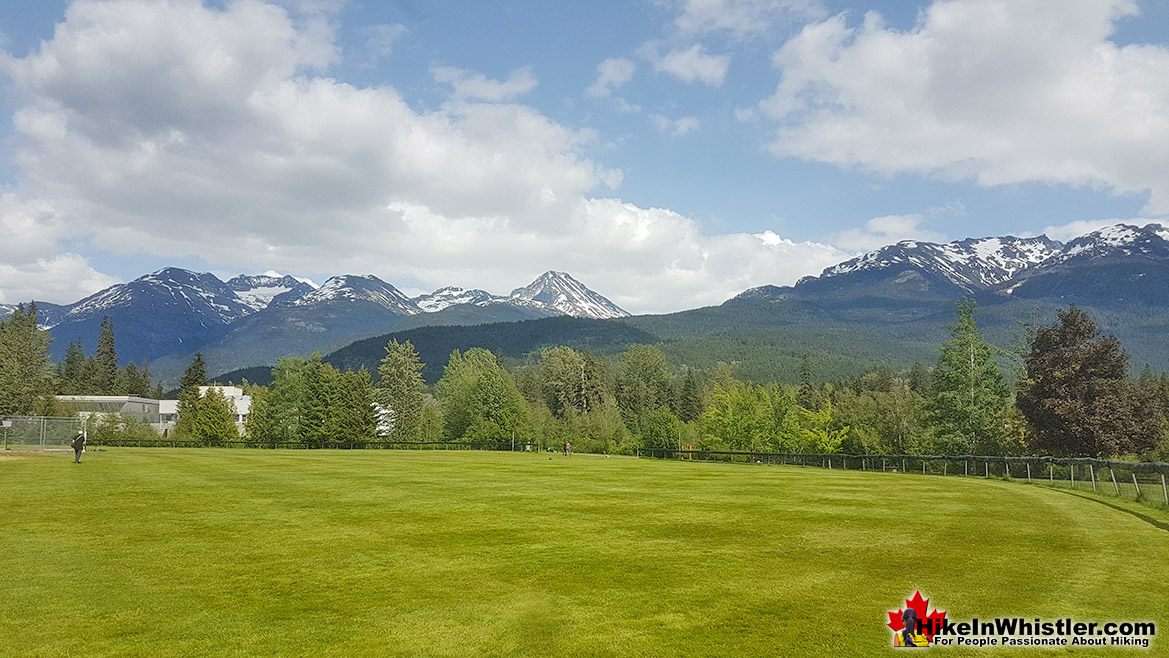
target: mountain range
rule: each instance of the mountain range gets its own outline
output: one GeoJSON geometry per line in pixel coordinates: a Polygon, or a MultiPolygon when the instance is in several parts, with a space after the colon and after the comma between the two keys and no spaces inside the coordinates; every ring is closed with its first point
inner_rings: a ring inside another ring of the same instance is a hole
{"type": "Polygon", "coordinates": [[[1024,324],[1053,322],[1055,310],[1073,303],[1088,311],[1103,331],[1117,336],[1133,356],[1133,364],[1169,369],[1166,338],[1169,327],[1169,230],[1158,224],[1139,226],[1118,224],[1063,243],[1044,237],[985,237],[942,244],[904,240],[841,263],[789,286],[762,286],[745,291],[721,305],[664,315],[633,317],[566,273],[552,271],[502,297],[477,289],[447,287],[412,298],[375,276],[335,276],[319,287],[291,276],[241,275],[225,282],[210,274],[169,268],[99,292],[68,306],[37,302],[39,322],[54,336],[53,353],[59,359],[70,341],[79,340],[92,351],[103,315],[113,320],[121,361],[150,360],[153,373],[171,381],[180,374],[196,351],[203,352],[210,373],[270,364],[279,356],[335,351],[330,360],[375,371],[385,341],[394,336],[409,337],[427,360],[444,362],[450,350],[482,345],[518,359],[546,345],[567,344],[604,352],[618,352],[632,341],[657,343],[675,362],[706,368],[718,361],[737,362],[745,378],[795,380],[803,355],[815,355],[826,377],[858,372],[877,364],[933,363],[959,300],[965,296],[978,302],[977,321],[989,340],[1001,346],[1017,343],[1024,324]]]}
{"type": "Polygon", "coordinates": [[[1057,310],[1074,304],[1088,312],[1102,332],[1120,338],[1135,372],[1146,363],[1161,371],[1169,369],[1169,231],[1159,224],[1142,226],[1116,225],[1063,243],[1044,237],[991,237],[940,244],[905,240],[825,269],[819,276],[807,277],[790,286],[762,286],[745,291],[720,305],[668,314],[586,322],[532,320],[516,324],[473,327],[424,328],[371,338],[346,347],[325,358],[345,367],[375,366],[387,339],[411,339],[425,362],[441,364],[423,371],[431,383],[437,378],[451,349],[482,346],[518,360],[545,346],[562,344],[604,353],[618,353],[632,341],[657,344],[675,364],[708,369],[720,361],[734,364],[740,377],[757,381],[798,382],[804,357],[811,357],[814,378],[822,380],[856,376],[882,365],[901,370],[918,361],[932,366],[955,318],[957,301],[966,297],[977,302],[976,321],[988,340],[999,347],[1000,364],[1009,370],[1020,366],[1016,349],[1022,345],[1028,326],[1054,323],[1057,310]]]}
{"type": "MultiPolygon", "coordinates": [[[[127,283],[115,285],[67,306],[35,301],[39,323],[55,339],[50,351],[59,361],[70,343],[78,340],[91,351],[96,345],[102,319],[108,316],[114,327],[119,358],[123,362],[148,360],[155,374],[168,378],[182,371],[195,352],[202,352],[211,372],[230,369],[242,364],[267,364],[282,356],[335,349],[360,338],[399,328],[435,325],[509,321],[558,316],[597,318],[625,317],[629,314],[566,273],[550,271],[506,296],[448,287],[413,299],[375,276],[340,275],[319,285],[287,275],[240,275],[225,282],[212,274],[168,267],[127,283]]],[[[10,314],[14,307],[0,307],[0,313],[10,314]]]]}

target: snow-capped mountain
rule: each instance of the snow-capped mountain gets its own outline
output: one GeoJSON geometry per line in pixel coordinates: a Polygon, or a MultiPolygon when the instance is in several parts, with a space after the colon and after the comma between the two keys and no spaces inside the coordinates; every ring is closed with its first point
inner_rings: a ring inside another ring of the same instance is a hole
{"type": "MultiPolygon", "coordinates": [[[[500,321],[498,312],[509,313],[506,309],[513,309],[520,314],[512,319],[565,315],[600,319],[627,317],[628,313],[566,273],[548,271],[527,286],[514,289],[509,296],[498,296],[483,290],[448,286],[413,299],[418,308],[427,313],[435,313],[449,309],[458,310],[461,316],[470,319],[474,314],[469,305],[493,312],[484,316],[484,321],[500,321]]],[[[422,320],[411,322],[411,326],[422,326],[428,322],[422,320]]]]}
{"type": "Polygon", "coordinates": [[[393,286],[372,275],[342,275],[330,278],[318,288],[298,297],[274,300],[274,306],[311,306],[329,302],[370,302],[402,316],[413,315],[421,312],[417,305],[408,297],[393,286]]]}
{"type": "Polygon", "coordinates": [[[1059,254],[1044,265],[1051,266],[1082,263],[1107,259],[1145,258],[1160,259],[1169,259],[1169,230],[1159,224],[1150,223],[1143,227],[1121,224],[1101,229],[1075,239],[1067,243],[1059,254]]]}
{"type": "Polygon", "coordinates": [[[625,317],[631,315],[607,299],[591,290],[565,272],[547,271],[528,286],[515,289],[510,294],[509,301],[516,302],[528,301],[543,304],[569,316],[602,319],[625,317]]]}
{"type": "Polygon", "coordinates": [[[736,303],[798,298],[844,301],[887,299],[953,299],[957,295],[994,291],[996,295],[1049,296],[1072,300],[1081,294],[1096,300],[1104,294],[1121,295],[1139,279],[1140,286],[1167,284],[1158,275],[1169,262],[1169,230],[1157,223],[1142,227],[1120,224],[1094,231],[1063,244],[1043,236],[1033,238],[995,237],[962,240],[945,244],[905,241],[880,249],[824,270],[819,277],[804,277],[793,287],[762,286],[748,290],[730,300],[736,303]],[[1110,265],[1126,267],[1125,277],[1137,277],[1132,281],[1120,278],[1119,271],[1099,269],[1110,265]],[[1107,294],[1099,286],[1121,288],[1107,294]]]}
{"type": "Polygon", "coordinates": [[[909,241],[903,241],[866,254],[824,270],[821,279],[871,270],[879,270],[907,266],[941,277],[967,291],[980,290],[1015,278],[1027,271],[1049,261],[1062,253],[1062,245],[1043,236],[1032,238],[1019,238],[1007,236],[965,240],[943,244],[909,241]]]}
{"type": "Polygon", "coordinates": [[[261,275],[239,275],[226,282],[227,287],[234,291],[238,299],[244,304],[257,311],[265,308],[278,297],[287,298],[298,298],[313,291],[315,287],[304,280],[287,275],[278,276],[269,274],[261,275]]]}
{"type": "Polygon", "coordinates": [[[165,268],[125,284],[114,285],[72,305],[61,322],[71,322],[108,315],[113,309],[149,306],[171,308],[178,312],[189,312],[211,321],[226,324],[251,313],[253,309],[238,298],[233,290],[211,273],[197,273],[178,268],[165,268]]]}
{"type": "Polygon", "coordinates": [[[49,329],[57,324],[68,311],[68,307],[46,302],[37,301],[23,304],[0,304],[0,321],[8,320],[18,308],[23,307],[25,312],[29,312],[35,303],[37,325],[42,329],[49,329]]]}
{"type": "Polygon", "coordinates": [[[455,305],[464,304],[477,304],[501,298],[486,291],[477,289],[470,290],[455,286],[446,286],[431,293],[412,298],[418,308],[427,313],[434,313],[455,305]]]}

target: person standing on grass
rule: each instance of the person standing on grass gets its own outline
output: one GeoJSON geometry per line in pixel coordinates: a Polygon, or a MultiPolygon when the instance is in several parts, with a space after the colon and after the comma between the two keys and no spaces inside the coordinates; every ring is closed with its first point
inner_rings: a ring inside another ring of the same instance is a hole
{"type": "Polygon", "coordinates": [[[79,431],[76,436],[72,440],[71,445],[75,453],[75,463],[80,463],[80,457],[83,451],[87,441],[87,439],[84,431],[79,431]]]}
{"type": "Polygon", "coordinates": [[[571,442],[566,442],[565,445],[564,452],[565,456],[571,456],[572,452],[571,442]]]}

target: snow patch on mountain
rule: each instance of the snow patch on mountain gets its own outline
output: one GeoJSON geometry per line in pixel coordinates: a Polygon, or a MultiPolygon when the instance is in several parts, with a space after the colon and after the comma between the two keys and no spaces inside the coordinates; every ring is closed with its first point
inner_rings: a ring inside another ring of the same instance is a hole
{"type": "Polygon", "coordinates": [[[567,315],[603,319],[625,317],[631,315],[607,299],[589,289],[565,272],[548,271],[527,286],[513,290],[509,297],[510,300],[524,300],[541,303],[567,315]]]}
{"type": "Polygon", "coordinates": [[[408,297],[391,285],[372,275],[343,275],[330,278],[318,288],[292,301],[291,305],[304,306],[321,304],[339,300],[372,302],[402,315],[413,315],[421,312],[417,305],[408,297]]]}
{"type": "Polygon", "coordinates": [[[1061,252],[1062,245],[1043,236],[1032,238],[998,237],[971,239],[943,244],[909,241],[900,242],[826,269],[820,277],[829,277],[869,270],[883,269],[900,265],[910,265],[923,271],[940,275],[961,288],[971,291],[1005,282],[1025,271],[1046,262],[1061,252]]]}
{"type": "Polygon", "coordinates": [[[820,278],[902,266],[910,266],[923,272],[939,275],[970,292],[1001,284],[1074,262],[1136,256],[1169,259],[1169,230],[1159,224],[1149,224],[1143,227],[1118,223],[1089,233],[1064,244],[1041,236],[1032,238],[992,237],[959,241],[943,244],[905,241],[882,248],[824,270],[820,278]]]}
{"type": "Polygon", "coordinates": [[[455,286],[447,286],[430,293],[413,298],[414,303],[424,312],[433,313],[458,304],[480,304],[501,298],[483,290],[475,289],[470,290],[455,286]]]}

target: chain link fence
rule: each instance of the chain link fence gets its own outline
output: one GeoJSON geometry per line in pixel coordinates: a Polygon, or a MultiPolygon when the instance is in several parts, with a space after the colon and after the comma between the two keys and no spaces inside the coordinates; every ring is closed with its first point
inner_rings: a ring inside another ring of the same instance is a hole
{"type": "Polygon", "coordinates": [[[0,419],[0,436],[5,450],[30,450],[69,449],[72,438],[82,429],[83,421],[77,417],[7,417],[0,419]]]}
{"type": "Polygon", "coordinates": [[[638,457],[692,461],[711,461],[737,463],[775,464],[852,470],[892,472],[926,475],[977,477],[1017,480],[1057,487],[1108,494],[1169,509],[1169,462],[1133,462],[1084,458],[979,456],[877,455],[815,454],[721,451],[687,449],[642,448],[637,451],[638,457]]]}

